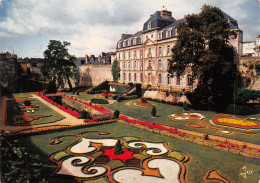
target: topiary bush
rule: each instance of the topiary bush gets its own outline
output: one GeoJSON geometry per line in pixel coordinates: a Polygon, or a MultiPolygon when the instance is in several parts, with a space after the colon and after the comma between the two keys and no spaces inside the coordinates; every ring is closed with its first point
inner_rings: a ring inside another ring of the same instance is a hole
{"type": "Polygon", "coordinates": [[[114,116],[115,118],[119,118],[120,112],[117,110],[114,111],[114,116]]]}
{"type": "Polygon", "coordinates": [[[156,115],[156,107],[154,105],[151,112],[152,117],[155,117],[156,115]]]}
{"type": "Polygon", "coordinates": [[[81,111],[80,115],[81,113],[81,118],[84,119],[90,119],[90,113],[84,110],[82,111],[81,111]]]}
{"type": "Polygon", "coordinates": [[[91,99],[91,103],[102,104],[108,104],[109,102],[105,99],[91,99]]]}

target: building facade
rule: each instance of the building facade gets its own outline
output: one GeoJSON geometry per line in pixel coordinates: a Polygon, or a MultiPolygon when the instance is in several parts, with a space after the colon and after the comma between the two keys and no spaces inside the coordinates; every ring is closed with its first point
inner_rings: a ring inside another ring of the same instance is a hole
{"type": "MultiPolygon", "coordinates": [[[[168,72],[168,62],[171,57],[171,50],[177,40],[177,27],[178,23],[186,21],[186,18],[175,20],[172,16],[172,12],[165,10],[157,11],[152,15],[149,18],[143,25],[143,30],[133,34],[122,34],[120,39],[117,44],[116,54],[116,58],[119,62],[121,70],[119,82],[126,82],[141,83],[144,85],[150,85],[154,88],[162,90],[192,90],[197,84],[192,82],[189,71],[185,74],[181,76],[170,76],[168,72]]],[[[242,43],[241,39],[242,33],[238,28],[237,21],[226,14],[223,15],[227,18],[231,28],[236,30],[239,34],[236,39],[229,41],[237,50],[238,54],[242,54],[242,43]]]]}
{"type": "Polygon", "coordinates": [[[255,56],[253,57],[258,56],[259,58],[260,54],[260,36],[259,34],[255,41],[249,41],[243,42],[243,55],[248,56],[255,56]]]}

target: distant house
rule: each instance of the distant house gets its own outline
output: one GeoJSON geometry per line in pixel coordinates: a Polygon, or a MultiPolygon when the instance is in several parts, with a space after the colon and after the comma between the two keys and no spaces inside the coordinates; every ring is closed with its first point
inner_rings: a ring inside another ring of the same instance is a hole
{"type": "Polygon", "coordinates": [[[255,41],[247,41],[243,42],[243,55],[246,56],[255,56],[253,57],[258,56],[259,58],[260,54],[260,36],[259,34],[255,41]]]}

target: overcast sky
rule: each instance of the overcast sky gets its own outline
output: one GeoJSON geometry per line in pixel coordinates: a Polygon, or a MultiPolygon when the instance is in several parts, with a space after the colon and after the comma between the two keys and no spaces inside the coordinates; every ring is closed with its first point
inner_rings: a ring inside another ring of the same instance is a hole
{"type": "Polygon", "coordinates": [[[99,55],[102,51],[106,52],[115,51],[116,44],[122,33],[134,33],[142,29],[144,22],[148,19],[150,14],[162,10],[164,5],[170,11],[175,19],[179,19],[184,17],[184,15],[195,13],[199,13],[201,8],[205,3],[219,7],[225,12],[238,21],[239,28],[244,32],[244,41],[248,41],[255,40],[260,33],[260,0],[0,0],[0,52],[8,51],[17,53],[19,57],[43,57],[43,52],[47,47],[49,40],[58,40],[71,42],[69,49],[70,54],[80,57],[92,54],[99,55]]]}

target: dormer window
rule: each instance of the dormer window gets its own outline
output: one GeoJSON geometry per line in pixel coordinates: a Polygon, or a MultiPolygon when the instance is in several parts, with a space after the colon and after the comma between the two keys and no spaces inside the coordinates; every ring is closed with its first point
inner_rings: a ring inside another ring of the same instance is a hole
{"type": "Polygon", "coordinates": [[[171,37],[171,30],[167,30],[166,32],[166,36],[167,38],[171,37]]]}
{"type": "Polygon", "coordinates": [[[158,39],[162,39],[162,32],[159,32],[158,35],[158,39]]]}
{"type": "Polygon", "coordinates": [[[126,41],[123,42],[123,47],[126,47],[126,41]]]}
{"type": "Polygon", "coordinates": [[[148,24],[148,30],[152,28],[152,23],[150,21],[148,24]]]}
{"type": "Polygon", "coordinates": [[[129,39],[128,42],[128,46],[131,46],[131,39],[129,39]]]}
{"type": "Polygon", "coordinates": [[[133,43],[135,46],[136,42],[136,38],[133,38],[133,43]]]}

